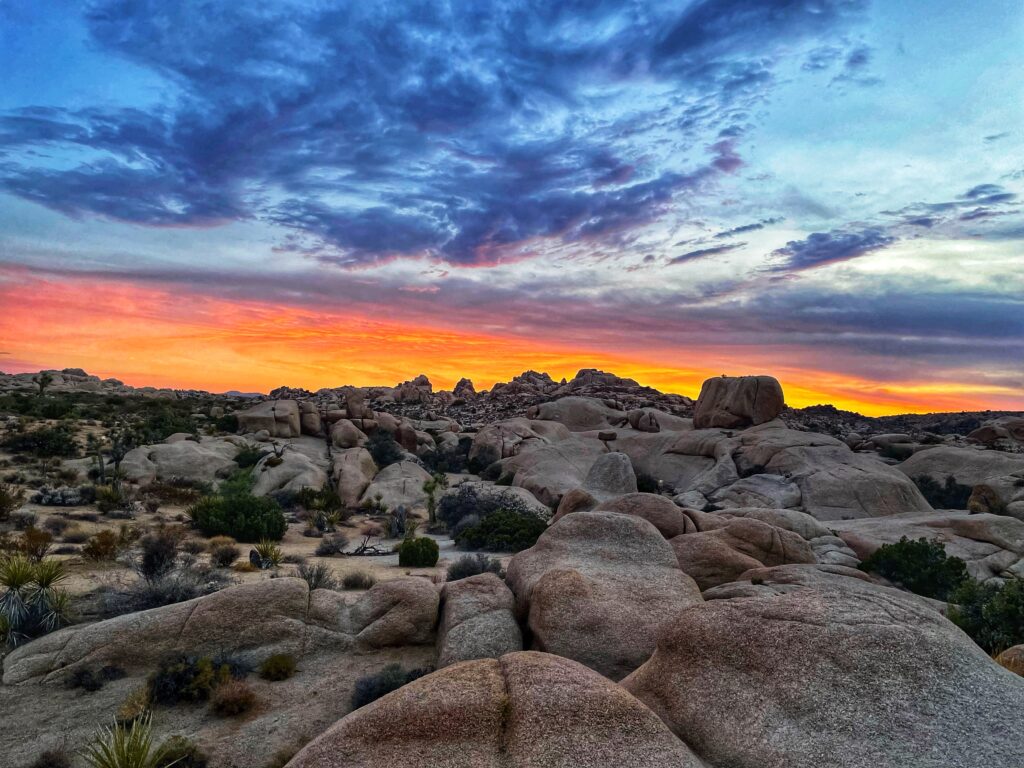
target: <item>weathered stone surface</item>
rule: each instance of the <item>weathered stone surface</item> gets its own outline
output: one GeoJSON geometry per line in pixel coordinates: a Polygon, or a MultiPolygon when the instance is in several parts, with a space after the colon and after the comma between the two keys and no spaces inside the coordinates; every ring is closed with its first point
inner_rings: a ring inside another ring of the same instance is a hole
{"type": "Polygon", "coordinates": [[[610,452],[598,457],[588,471],[582,486],[590,495],[599,500],[603,500],[630,493],[637,493],[637,480],[628,457],[622,452],[610,452]]]}
{"type": "Polygon", "coordinates": [[[513,474],[512,484],[526,489],[547,506],[555,509],[564,493],[581,486],[592,465],[606,450],[602,444],[596,440],[573,436],[565,440],[524,451],[501,462],[502,473],[509,472],[513,474]]]}
{"type": "Polygon", "coordinates": [[[262,430],[267,430],[272,437],[285,438],[298,437],[301,433],[301,416],[298,402],[294,400],[268,400],[256,404],[245,410],[236,412],[239,423],[240,430],[245,433],[253,433],[262,430]]]}
{"type": "Polygon", "coordinates": [[[142,446],[129,451],[121,463],[121,470],[127,479],[140,484],[148,484],[156,480],[164,481],[180,478],[202,482],[211,483],[237,469],[234,458],[245,443],[241,438],[203,438],[198,442],[187,439],[179,439],[172,442],[142,446]]]}
{"type": "Polygon", "coordinates": [[[357,507],[364,492],[377,473],[378,469],[369,452],[364,448],[352,448],[336,452],[333,458],[333,478],[336,490],[343,504],[347,507],[352,508],[357,507]]]}
{"type": "Polygon", "coordinates": [[[943,511],[922,515],[913,513],[880,518],[832,522],[829,526],[836,530],[840,538],[863,560],[884,544],[894,543],[904,536],[913,539],[923,538],[941,541],[948,555],[964,559],[971,576],[982,581],[992,578],[1024,577],[1024,521],[1007,516],[950,511],[943,511]]]}
{"type": "Polygon", "coordinates": [[[602,503],[596,508],[600,511],[607,511],[640,517],[653,524],[664,537],[668,539],[690,532],[696,531],[696,526],[688,515],[670,500],[663,496],[647,493],[632,493],[602,503]]]}
{"type": "Polygon", "coordinates": [[[622,426],[629,422],[626,412],[610,407],[604,402],[595,398],[570,396],[553,401],[539,404],[530,408],[527,413],[527,418],[558,422],[573,432],[590,431],[622,426]]]}
{"type": "Polygon", "coordinates": [[[987,450],[949,446],[936,446],[918,452],[896,467],[911,478],[926,476],[940,483],[944,483],[947,477],[952,477],[956,483],[971,487],[1008,475],[1024,472],[1024,455],[987,450]]]}
{"type": "Polygon", "coordinates": [[[1024,676],[1024,645],[1015,645],[1001,652],[996,658],[996,662],[1010,671],[1020,676],[1024,676]]]}
{"type": "Polygon", "coordinates": [[[523,418],[515,418],[488,425],[475,434],[469,452],[469,459],[472,464],[483,467],[501,459],[510,457],[534,448],[564,440],[571,436],[569,431],[565,426],[555,422],[533,421],[523,418]]]}
{"type": "Polygon", "coordinates": [[[680,568],[695,580],[700,588],[704,590],[732,581],[750,569],[794,563],[816,563],[816,557],[809,544],[799,535],[752,518],[719,518],[714,515],[692,512],[691,516],[698,521],[699,531],[675,537],[669,541],[677,556],[680,568]]]}
{"type": "Polygon", "coordinates": [[[756,474],[741,479],[731,484],[718,489],[710,495],[709,501],[719,508],[739,507],[744,508],[754,507],[763,508],[799,508],[802,496],[799,486],[781,475],[767,474],[756,474]]]}
{"type": "Polygon", "coordinates": [[[514,596],[502,580],[492,573],[484,573],[444,584],[441,595],[441,620],[438,632],[438,668],[459,662],[485,658],[499,658],[507,653],[522,650],[522,635],[514,615],[514,596]]]}
{"type": "Polygon", "coordinates": [[[347,419],[340,419],[335,422],[331,428],[330,434],[333,445],[338,448],[345,449],[359,447],[365,444],[367,437],[353,422],[347,419]]]}
{"type": "Polygon", "coordinates": [[[380,495],[380,501],[390,509],[394,509],[400,505],[410,509],[420,508],[426,506],[427,496],[423,488],[424,483],[430,479],[429,473],[417,464],[410,461],[403,461],[383,467],[361,496],[361,503],[373,502],[380,495]]]}
{"type": "Polygon", "coordinates": [[[716,427],[735,428],[761,424],[777,418],[785,405],[781,384],[772,376],[723,377],[707,379],[703,384],[694,411],[694,428],[701,429],[716,427]]]}
{"type": "Polygon", "coordinates": [[[548,527],[534,547],[514,556],[507,569],[507,580],[516,596],[518,614],[525,616],[533,636],[533,648],[572,658],[613,679],[619,679],[643,662],[652,651],[659,628],[675,613],[701,599],[696,584],[680,570],[673,550],[652,524],[638,517],[608,512],[574,512],[548,527]]]}
{"type": "Polygon", "coordinates": [[[437,768],[603,768],[626,765],[637,768],[703,768],[687,747],[669,732],[653,713],[618,686],[573,661],[546,654],[519,651],[496,660],[484,659],[450,666],[414,682],[350,714],[297,754],[288,768],[404,768],[412,763],[437,768]]]}
{"type": "Polygon", "coordinates": [[[298,491],[304,488],[320,489],[327,483],[327,475],[323,465],[298,450],[285,450],[278,463],[273,455],[264,456],[254,469],[254,479],[252,491],[254,495],[261,496],[284,490],[291,491],[298,491]]]}
{"type": "Polygon", "coordinates": [[[792,577],[775,586],[772,572],[807,569],[804,565],[758,572],[763,585],[746,584],[742,597],[714,599],[681,612],[663,631],[655,655],[621,685],[647,704],[709,765],[737,768],[815,768],[837,764],[846,768],[979,766],[1009,768],[1024,764],[1024,725],[1018,715],[1024,703],[1024,681],[998,666],[939,613],[914,596],[854,578],[816,578],[804,584],[792,577]]]}
{"type": "Polygon", "coordinates": [[[360,597],[350,610],[348,627],[360,645],[375,648],[432,643],[434,628],[437,619],[440,596],[437,587],[425,579],[412,577],[379,582],[360,597]]]}

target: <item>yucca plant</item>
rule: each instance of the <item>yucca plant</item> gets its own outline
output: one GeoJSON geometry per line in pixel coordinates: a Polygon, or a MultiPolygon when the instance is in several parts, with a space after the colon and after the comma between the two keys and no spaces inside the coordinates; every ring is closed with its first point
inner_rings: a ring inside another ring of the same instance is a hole
{"type": "Polygon", "coordinates": [[[267,539],[262,539],[254,548],[263,564],[262,568],[277,568],[283,561],[283,553],[280,547],[274,541],[267,539]]]}
{"type": "Polygon", "coordinates": [[[151,715],[147,714],[126,725],[115,723],[113,727],[100,728],[81,755],[91,768],[169,768],[179,761],[166,762],[164,748],[155,746],[152,735],[151,715]]]}
{"type": "Polygon", "coordinates": [[[0,633],[8,645],[13,647],[27,639],[50,632],[68,623],[70,619],[70,597],[58,586],[67,576],[61,561],[45,560],[33,562],[23,554],[16,554],[0,560],[0,587],[3,591],[0,595],[0,633]]]}

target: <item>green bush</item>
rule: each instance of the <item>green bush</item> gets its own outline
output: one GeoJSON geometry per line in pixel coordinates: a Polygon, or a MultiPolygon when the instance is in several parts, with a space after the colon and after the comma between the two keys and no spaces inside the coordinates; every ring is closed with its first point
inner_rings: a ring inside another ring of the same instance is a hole
{"type": "Polygon", "coordinates": [[[950,597],[949,618],[968,634],[982,648],[991,654],[997,654],[1014,645],[1024,643],[1024,581],[1016,579],[1000,584],[989,582],[983,584],[969,578],[958,587],[950,597]]]}
{"type": "Polygon", "coordinates": [[[255,466],[270,451],[254,446],[247,446],[239,450],[234,459],[240,468],[247,468],[255,466]]]}
{"type": "Polygon", "coordinates": [[[924,475],[914,478],[915,483],[928,503],[935,509],[967,509],[968,503],[972,493],[972,487],[957,483],[952,476],[947,476],[945,483],[941,484],[929,476],[924,475]]]}
{"type": "Polygon", "coordinates": [[[522,514],[512,511],[500,510],[483,518],[476,524],[459,531],[455,536],[456,543],[460,548],[499,552],[518,552],[532,547],[546,528],[546,523],[532,514],[522,514]]]}
{"type": "Polygon", "coordinates": [[[262,678],[269,681],[283,681],[293,676],[296,670],[296,660],[292,655],[283,653],[270,656],[260,665],[259,673],[262,678]]]}
{"type": "Polygon", "coordinates": [[[208,536],[230,536],[239,541],[254,542],[264,539],[279,540],[284,536],[287,526],[284,514],[277,502],[267,497],[256,497],[247,490],[242,491],[230,487],[227,492],[223,490],[217,494],[205,497],[187,509],[187,513],[196,527],[208,536]]]}
{"type": "Polygon", "coordinates": [[[921,538],[915,541],[902,537],[899,542],[882,546],[860,564],[859,568],[863,571],[877,574],[920,595],[945,601],[968,577],[965,563],[959,558],[947,556],[942,543],[921,538]]]}
{"type": "Polygon", "coordinates": [[[364,446],[369,452],[377,465],[382,468],[388,465],[401,461],[403,457],[402,450],[390,432],[380,427],[372,432],[364,446]]]}
{"type": "Polygon", "coordinates": [[[399,548],[399,567],[434,567],[439,559],[439,547],[436,541],[427,537],[404,539],[399,548]]]}
{"type": "Polygon", "coordinates": [[[502,571],[501,562],[497,559],[478,553],[474,555],[464,555],[449,566],[447,572],[447,581],[452,582],[483,573],[492,573],[500,575],[502,571]]]}
{"type": "Polygon", "coordinates": [[[356,683],[352,698],[353,709],[358,709],[407,684],[429,673],[427,669],[404,670],[399,664],[390,664],[378,673],[360,678],[356,683]]]}
{"type": "Polygon", "coordinates": [[[75,439],[74,433],[70,427],[65,425],[60,425],[52,428],[43,428],[14,434],[6,438],[2,444],[4,449],[13,453],[30,453],[40,458],[61,457],[75,457],[79,455],[79,447],[75,439]]]}
{"type": "Polygon", "coordinates": [[[220,432],[224,432],[236,435],[239,430],[239,423],[237,415],[233,414],[225,414],[215,419],[214,426],[220,432]]]}
{"type": "Polygon", "coordinates": [[[437,506],[437,518],[444,523],[449,531],[456,531],[458,525],[464,518],[474,515],[481,519],[499,511],[512,512],[522,516],[536,517],[534,510],[520,497],[510,491],[499,490],[491,488],[482,491],[478,485],[462,484],[453,491],[443,494],[437,506]]]}

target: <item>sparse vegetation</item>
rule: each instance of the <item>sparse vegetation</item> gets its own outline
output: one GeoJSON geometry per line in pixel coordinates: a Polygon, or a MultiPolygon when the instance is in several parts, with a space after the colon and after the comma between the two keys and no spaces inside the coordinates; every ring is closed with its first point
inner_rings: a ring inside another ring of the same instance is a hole
{"type": "Polygon", "coordinates": [[[315,555],[319,557],[329,557],[335,555],[342,554],[348,546],[349,542],[347,537],[342,534],[332,534],[321,539],[315,551],[315,555]]]}
{"type": "Polygon", "coordinates": [[[513,492],[491,488],[483,490],[477,485],[462,484],[452,492],[445,494],[438,503],[437,518],[444,523],[450,532],[456,532],[464,518],[474,516],[474,520],[481,520],[499,510],[536,519],[536,514],[524,500],[513,492]]]}
{"type": "Polygon", "coordinates": [[[82,756],[91,768],[167,768],[164,750],[155,746],[152,735],[151,716],[147,714],[126,725],[115,723],[112,728],[103,728],[97,733],[83,751],[82,756]]]}
{"type": "Polygon", "coordinates": [[[49,458],[54,457],[71,458],[79,455],[79,448],[72,428],[64,423],[54,427],[44,427],[29,431],[17,432],[5,438],[1,445],[6,450],[13,453],[24,453],[31,454],[39,458],[49,458]]]}
{"type": "MultiPolygon", "coordinates": [[[[263,457],[269,454],[269,451],[253,445],[248,445],[239,450],[234,459],[240,468],[247,468],[255,466],[263,457]]],[[[236,420],[236,431],[237,429],[237,418],[236,420]]]]}
{"type": "Polygon", "coordinates": [[[241,550],[230,537],[215,537],[209,544],[210,561],[216,568],[226,568],[232,565],[241,555],[241,550]]]}
{"type": "Polygon", "coordinates": [[[274,541],[267,539],[263,539],[253,547],[260,562],[260,567],[264,569],[277,568],[282,564],[284,556],[282,550],[274,541]]]}
{"type": "Polygon", "coordinates": [[[266,680],[275,682],[285,680],[293,676],[296,670],[297,666],[295,658],[289,654],[280,653],[270,656],[260,665],[259,670],[260,677],[266,680]]]}
{"type": "Polygon", "coordinates": [[[149,680],[149,698],[152,703],[157,704],[169,705],[207,701],[217,687],[233,678],[231,664],[225,661],[215,660],[207,656],[199,657],[183,655],[177,655],[163,660],[149,680]]]}
{"type": "Polygon", "coordinates": [[[478,553],[473,555],[463,555],[447,568],[447,580],[450,582],[459,580],[483,573],[493,573],[499,575],[503,573],[500,560],[478,553]]]}
{"type": "Polygon", "coordinates": [[[479,523],[465,528],[456,533],[454,538],[458,547],[466,549],[477,549],[494,552],[518,552],[532,547],[546,528],[546,522],[531,514],[525,515],[505,510],[500,510],[481,519],[479,523]]]}
{"type": "Polygon", "coordinates": [[[195,743],[183,736],[172,736],[164,742],[161,748],[163,753],[159,768],[207,768],[208,760],[205,754],[199,749],[195,743]]]}
{"type": "Polygon", "coordinates": [[[337,582],[333,575],[331,570],[325,565],[321,564],[307,564],[303,563],[298,566],[297,571],[297,576],[307,582],[310,590],[319,589],[336,589],[337,582]]]}
{"type": "Polygon", "coordinates": [[[25,496],[25,491],[5,482],[0,482],[0,522],[4,522],[9,519],[12,513],[19,509],[24,502],[25,496]]]}
{"type": "Polygon", "coordinates": [[[965,563],[961,559],[947,556],[942,543],[921,538],[915,541],[903,536],[899,542],[882,546],[860,564],[859,568],[864,571],[877,574],[920,595],[945,601],[968,577],[965,563]]]}
{"type": "Polygon", "coordinates": [[[972,493],[972,487],[957,483],[952,476],[948,476],[943,484],[926,475],[922,475],[914,478],[914,482],[926,500],[935,509],[967,509],[968,503],[972,493]]]}
{"type": "Polygon", "coordinates": [[[1024,580],[1012,579],[1000,585],[994,582],[980,583],[972,579],[966,579],[950,596],[949,618],[968,634],[982,648],[990,654],[997,654],[1014,645],[1024,643],[1024,580]]]}
{"type": "Polygon", "coordinates": [[[370,574],[364,571],[354,571],[345,574],[342,579],[342,587],[346,590],[364,590],[369,589],[376,583],[376,579],[370,574]]]}
{"type": "Polygon", "coordinates": [[[406,670],[397,664],[390,664],[377,673],[362,677],[356,683],[352,698],[352,709],[357,709],[375,701],[385,695],[429,673],[429,669],[420,669],[406,670]]]}
{"type": "Polygon", "coordinates": [[[119,535],[109,530],[102,530],[88,539],[82,550],[83,557],[94,562],[110,562],[116,559],[124,543],[119,535]]]}
{"type": "Polygon", "coordinates": [[[61,749],[51,749],[40,753],[34,761],[28,764],[26,768],[72,768],[71,758],[65,750],[61,749]]]}

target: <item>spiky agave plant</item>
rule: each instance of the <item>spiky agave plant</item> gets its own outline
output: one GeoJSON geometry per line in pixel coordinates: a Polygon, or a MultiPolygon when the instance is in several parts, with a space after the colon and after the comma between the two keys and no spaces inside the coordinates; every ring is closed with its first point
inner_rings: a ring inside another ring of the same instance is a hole
{"type": "Polygon", "coordinates": [[[103,727],[94,736],[81,754],[90,768],[171,768],[178,760],[167,762],[164,746],[156,747],[153,741],[151,715],[148,713],[128,724],[116,724],[112,727],[103,727]]]}
{"type": "Polygon", "coordinates": [[[11,647],[27,639],[49,632],[69,623],[70,618],[70,597],[59,586],[67,576],[61,561],[47,559],[35,563],[20,553],[0,560],[0,588],[4,589],[0,595],[0,633],[11,647]]]}

